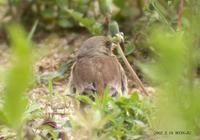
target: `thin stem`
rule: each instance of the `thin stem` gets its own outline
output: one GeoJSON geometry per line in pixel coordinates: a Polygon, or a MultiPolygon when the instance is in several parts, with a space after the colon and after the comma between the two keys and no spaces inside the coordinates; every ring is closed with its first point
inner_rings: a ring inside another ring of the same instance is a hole
{"type": "Polygon", "coordinates": [[[128,61],[125,56],[121,48],[119,42],[117,45],[117,49],[125,64],[130,72],[132,76],[135,80],[138,86],[141,87],[141,88],[143,92],[146,96],[150,96],[149,95],[148,93],[144,87],[143,83],[141,81],[134,70],[133,69],[128,61]]]}
{"type": "Polygon", "coordinates": [[[183,0],[179,0],[179,4],[178,15],[178,29],[181,30],[182,28],[182,21],[183,9],[183,5],[184,1],[183,0]]]}

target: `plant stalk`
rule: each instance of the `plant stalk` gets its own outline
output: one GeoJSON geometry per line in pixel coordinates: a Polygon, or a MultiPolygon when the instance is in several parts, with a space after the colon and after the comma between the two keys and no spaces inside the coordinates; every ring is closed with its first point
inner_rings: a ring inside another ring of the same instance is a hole
{"type": "Polygon", "coordinates": [[[125,64],[130,72],[132,76],[135,80],[138,86],[141,87],[143,93],[147,96],[149,96],[149,95],[145,88],[143,84],[139,78],[136,73],[133,69],[128,61],[125,56],[121,48],[119,43],[117,43],[117,48],[118,52],[122,58],[125,64]]]}

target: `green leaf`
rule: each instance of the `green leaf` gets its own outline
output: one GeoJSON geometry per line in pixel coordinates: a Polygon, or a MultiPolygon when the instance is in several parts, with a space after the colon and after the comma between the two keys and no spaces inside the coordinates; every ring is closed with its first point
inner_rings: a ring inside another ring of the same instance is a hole
{"type": "Polygon", "coordinates": [[[99,3],[101,11],[103,14],[107,14],[112,12],[112,0],[99,0],[99,3]]]}
{"type": "Polygon", "coordinates": [[[134,52],[135,48],[134,44],[130,43],[129,42],[125,48],[125,54],[126,56],[132,54],[134,52]]]}
{"type": "Polygon", "coordinates": [[[108,86],[106,86],[103,96],[102,102],[101,103],[102,109],[106,109],[109,99],[110,87],[108,86]]]}
{"type": "Polygon", "coordinates": [[[4,105],[3,110],[8,121],[12,128],[15,130],[19,129],[21,127],[23,115],[26,109],[28,100],[26,95],[25,92],[29,84],[29,80],[31,79],[32,72],[31,74],[32,69],[31,62],[32,64],[31,55],[31,45],[27,38],[25,33],[20,26],[11,24],[8,28],[8,32],[9,34],[12,47],[12,60],[14,60],[13,64],[11,68],[8,72],[8,74],[5,81],[6,87],[4,94],[5,94],[5,101],[4,105]]]}
{"type": "Polygon", "coordinates": [[[72,27],[73,26],[71,22],[68,20],[64,18],[60,18],[58,21],[58,25],[64,28],[72,27]]]}
{"type": "Polygon", "coordinates": [[[109,23],[109,33],[112,37],[119,33],[119,27],[117,22],[116,21],[112,21],[114,22],[109,23]]]}
{"type": "Polygon", "coordinates": [[[33,103],[35,104],[30,105],[28,109],[27,108],[26,113],[30,113],[35,112],[35,111],[40,109],[41,107],[41,105],[37,103],[33,103]]]}
{"type": "Polygon", "coordinates": [[[135,102],[139,101],[139,95],[137,93],[133,93],[130,98],[130,99],[132,103],[137,103],[135,102]]]}
{"type": "Polygon", "coordinates": [[[45,9],[45,10],[41,12],[42,16],[46,18],[53,18],[54,16],[54,11],[51,9],[45,9]]]}
{"type": "Polygon", "coordinates": [[[54,128],[50,127],[52,126],[46,125],[42,125],[38,127],[41,129],[43,129],[43,131],[46,130],[46,134],[47,136],[48,132],[53,140],[57,140],[58,135],[54,128]]]}
{"type": "Polygon", "coordinates": [[[83,17],[83,14],[76,11],[70,9],[66,9],[66,10],[70,16],[71,16],[83,26],[87,28],[92,34],[101,34],[102,32],[102,24],[98,23],[93,19],[91,19],[83,17]]]}
{"type": "Polygon", "coordinates": [[[50,95],[53,96],[53,79],[50,77],[48,77],[48,87],[50,95]]]}
{"type": "Polygon", "coordinates": [[[5,4],[5,0],[0,0],[0,4],[5,4]]]}
{"type": "Polygon", "coordinates": [[[165,9],[160,3],[159,1],[155,0],[154,0],[151,2],[152,6],[156,9],[155,10],[159,16],[160,21],[166,25],[166,27],[168,27],[171,31],[175,31],[174,30],[166,18],[166,13],[167,13],[165,9]]]}
{"type": "Polygon", "coordinates": [[[125,4],[124,0],[114,0],[114,4],[119,7],[121,8],[119,9],[124,9],[125,5],[125,4]]]}
{"type": "Polygon", "coordinates": [[[92,104],[93,101],[87,96],[81,95],[77,96],[76,95],[76,99],[78,99],[78,100],[88,104],[92,104]]]}
{"type": "Polygon", "coordinates": [[[35,32],[39,21],[37,19],[34,23],[34,24],[29,34],[28,35],[28,39],[31,40],[35,32]]]}
{"type": "Polygon", "coordinates": [[[78,12],[71,9],[66,9],[66,10],[73,18],[77,20],[81,20],[83,18],[83,14],[78,12]]]}
{"type": "MultiPolygon", "coordinates": [[[[15,5],[18,5],[19,4],[21,0],[10,0],[11,3],[15,5]]],[[[3,1],[5,0],[1,0],[3,1]]]]}
{"type": "Polygon", "coordinates": [[[2,111],[0,111],[0,125],[8,125],[8,121],[6,117],[4,112],[2,111]]]}

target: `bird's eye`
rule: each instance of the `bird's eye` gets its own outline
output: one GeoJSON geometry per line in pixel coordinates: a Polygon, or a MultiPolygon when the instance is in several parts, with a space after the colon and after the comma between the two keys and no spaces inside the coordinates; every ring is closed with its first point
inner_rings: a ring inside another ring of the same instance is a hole
{"type": "Polygon", "coordinates": [[[106,47],[110,49],[112,46],[112,42],[110,41],[106,41],[105,44],[106,47]]]}

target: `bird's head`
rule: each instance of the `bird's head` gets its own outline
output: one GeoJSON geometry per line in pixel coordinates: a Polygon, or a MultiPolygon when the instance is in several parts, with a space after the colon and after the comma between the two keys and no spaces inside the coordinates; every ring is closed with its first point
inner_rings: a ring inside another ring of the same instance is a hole
{"type": "Polygon", "coordinates": [[[93,37],[92,37],[86,40],[82,45],[78,52],[78,58],[84,57],[86,56],[90,57],[97,56],[106,56],[104,55],[110,56],[112,55],[112,51],[114,47],[113,43],[106,37],[104,36],[95,36],[93,37]]]}

